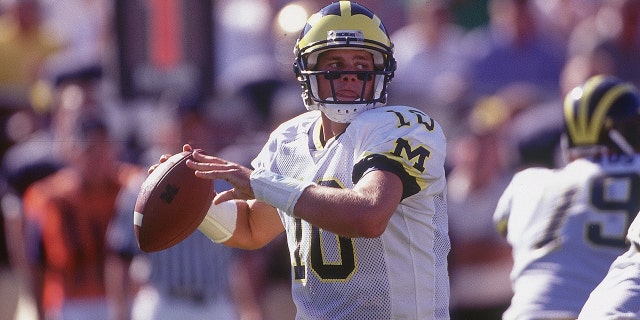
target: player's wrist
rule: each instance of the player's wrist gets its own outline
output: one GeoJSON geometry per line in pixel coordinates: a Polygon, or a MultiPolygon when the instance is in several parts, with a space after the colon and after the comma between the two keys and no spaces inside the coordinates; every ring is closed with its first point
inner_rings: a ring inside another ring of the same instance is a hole
{"type": "Polygon", "coordinates": [[[262,201],[266,202],[275,207],[285,211],[288,215],[293,216],[294,209],[297,202],[304,191],[308,187],[316,184],[312,182],[298,180],[298,179],[287,177],[270,172],[261,168],[253,171],[250,177],[250,181],[253,192],[256,199],[262,201]]]}
{"type": "Polygon", "coordinates": [[[207,214],[197,229],[210,238],[213,242],[220,243],[227,241],[233,234],[235,230],[238,210],[235,201],[232,200],[226,201],[216,205],[212,203],[208,210],[207,214]]]}

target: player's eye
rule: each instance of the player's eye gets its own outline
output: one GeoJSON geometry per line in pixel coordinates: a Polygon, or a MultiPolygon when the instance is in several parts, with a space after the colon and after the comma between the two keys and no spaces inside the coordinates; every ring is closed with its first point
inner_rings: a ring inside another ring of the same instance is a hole
{"type": "Polygon", "coordinates": [[[356,66],[357,69],[360,70],[373,70],[373,67],[371,65],[364,63],[358,63],[356,66]]]}
{"type": "Polygon", "coordinates": [[[344,68],[344,67],[343,63],[337,61],[335,62],[329,63],[328,66],[330,69],[339,70],[344,68]]]}

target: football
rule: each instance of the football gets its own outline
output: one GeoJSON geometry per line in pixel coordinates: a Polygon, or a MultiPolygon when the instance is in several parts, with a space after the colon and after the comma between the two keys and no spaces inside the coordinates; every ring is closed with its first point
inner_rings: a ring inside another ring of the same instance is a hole
{"type": "Polygon", "coordinates": [[[194,170],[186,167],[186,160],[191,158],[191,152],[182,152],[172,156],[156,168],[146,179],[141,186],[135,205],[134,218],[134,230],[140,249],[146,252],[153,252],[163,250],[172,247],[193,233],[204,219],[214,197],[213,180],[199,178],[194,175],[194,170]]]}

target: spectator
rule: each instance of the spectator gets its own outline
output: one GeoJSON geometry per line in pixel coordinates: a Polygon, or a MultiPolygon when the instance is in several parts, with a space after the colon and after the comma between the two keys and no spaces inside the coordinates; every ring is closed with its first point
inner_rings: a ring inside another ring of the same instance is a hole
{"type": "MultiPolygon", "coordinates": [[[[166,250],[147,254],[140,251],[137,245],[132,225],[135,202],[143,180],[147,176],[145,172],[123,190],[118,197],[118,214],[111,224],[108,234],[107,245],[112,253],[107,261],[107,274],[109,278],[109,294],[116,319],[150,320],[171,319],[211,319],[212,315],[221,319],[240,319],[241,313],[236,304],[235,288],[231,278],[236,253],[230,248],[217,246],[213,246],[208,238],[199,232],[194,233],[180,243],[166,250]]],[[[209,137],[217,136],[215,120],[208,117],[208,103],[198,95],[185,95],[175,102],[169,94],[155,109],[155,116],[152,120],[142,123],[157,134],[148,146],[143,159],[155,158],[186,143],[213,150],[222,145],[209,137]]],[[[224,182],[216,182],[216,189],[218,193],[229,188],[224,182]]]]}
{"type": "Polygon", "coordinates": [[[62,44],[43,27],[42,10],[38,0],[19,0],[12,3],[0,18],[0,68],[0,106],[11,106],[28,107],[29,93],[33,84],[41,77],[46,61],[62,48],[62,44]]]}
{"type": "Polygon", "coordinates": [[[456,136],[459,127],[453,125],[465,111],[464,99],[468,89],[467,68],[467,61],[460,49],[461,43],[464,33],[461,27],[453,23],[447,0],[438,0],[436,1],[419,1],[408,4],[406,10],[410,23],[391,35],[394,40],[396,58],[399,62],[398,69],[392,83],[392,89],[394,93],[390,98],[390,103],[413,105],[425,111],[438,119],[450,138],[456,136]]]}
{"type": "Polygon", "coordinates": [[[119,195],[118,206],[118,215],[109,228],[108,245],[112,253],[107,260],[108,287],[111,304],[113,319],[151,320],[172,319],[211,319],[213,314],[221,319],[240,319],[240,313],[236,306],[234,292],[230,283],[234,253],[230,248],[211,245],[211,240],[199,232],[194,233],[178,244],[165,250],[147,254],[142,253],[137,246],[132,227],[134,205],[142,179],[131,184],[119,195]]]}
{"type": "Polygon", "coordinates": [[[474,100],[480,96],[494,94],[506,86],[515,82],[534,82],[545,95],[550,96],[557,94],[560,72],[565,60],[565,48],[542,33],[530,0],[491,0],[489,4],[490,22],[488,26],[477,28],[467,35],[462,48],[470,60],[470,81],[471,95],[474,100]]]}
{"type": "Polygon", "coordinates": [[[625,80],[630,81],[637,86],[640,85],[640,62],[637,58],[640,54],[640,2],[633,0],[612,0],[605,3],[598,14],[598,21],[607,20],[620,21],[617,29],[610,30],[602,35],[600,40],[594,49],[597,54],[607,56],[613,62],[614,72],[613,74],[625,80]]]}
{"type": "Polygon", "coordinates": [[[39,315],[48,319],[108,319],[108,314],[104,274],[106,229],[114,214],[117,194],[139,170],[136,166],[118,162],[119,147],[111,137],[105,123],[98,115],[83,113],[78,118],[73,134],[64,146],[67,161],[64,167],[55,173],[32,184],[26,189],[23,200],[25,223],[25,248],[32,273],[33,291],[39,315]]]}
{"type": "MultiPolygon", "coordinates": [[[[28,268],[24,254],[23,234],[24,216],[20,203],[25,191],[32,183],[49,175],[56,171],[65,163],[64,152],[60,151],[62,145],[72,139],[74,125],[81,110],[95,110],[100,109],[96,95],[98,86],[102,78],[102,69],[98,66],[80,66],[76,69],[62,71],[54,78],[52,96],[46,102],[44,109],[36,110],[36,106],[18,111],[11,116],[8,130],[24,130],[19,139],[4,153],[0,175],[2,183],[6,185],[6,189],[2,190],[4,218],[8,249],[11,256],[12,267],[22,275],[28,268]]],[[[22,291],[20,299],[22,310],[31,310],[31,288],[22,291]]],[[[20,283],[25,284],[24,278],[20,283]]],[[[15,289],[12,294],[16,296],[15,289]]]]}
{"type": "Polygon", "coordinates": [[[510,247],[495,230],[492,219],[492,215],[499,198],[506,187],[512,174],[507,157],[507,151],[503,131],[509,120],[510,110],[505,100],[498,96],[491,96],[479,100],[474,107],[468,119],[467,126],[471,130],[453,143],[449,157],[452,168],[448,176],[447,190],[450,234],[452,246],[450,257],[451,283],[451,318],[463,320],[485,320],[498,319],[507,306],[512,294],[508,276],[512,263],[510,247]]]}

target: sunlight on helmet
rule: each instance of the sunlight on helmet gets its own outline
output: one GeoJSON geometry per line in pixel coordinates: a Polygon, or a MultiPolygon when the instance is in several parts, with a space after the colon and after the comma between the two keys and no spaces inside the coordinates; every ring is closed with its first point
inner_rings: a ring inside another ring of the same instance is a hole
{"type": "Polygon", "coordinates": [[[570,98],[576,100],[580,99],[582,96],[584,91],[582,87],[574,87],[569,93],[570,98]]]}
{"type": "Polygon", "coordinates": [[[288,33],[300,31],[304,26],[309,15],[306,9],[302,5],[296,4],[289,4],[282,8],[278,14],[277,19],[278,26],[284,31],[288,33]]]}

